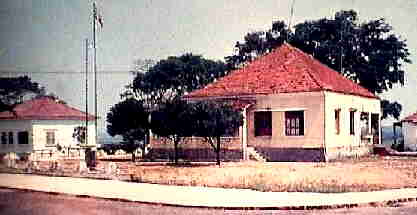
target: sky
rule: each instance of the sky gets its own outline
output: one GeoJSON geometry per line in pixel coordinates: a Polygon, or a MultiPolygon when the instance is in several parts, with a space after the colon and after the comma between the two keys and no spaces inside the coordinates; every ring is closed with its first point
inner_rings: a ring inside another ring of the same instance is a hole
{"type": "MultiPolygon", "coordinates": [[[[104,130],[106,115],[112,105],[120,101],[120,94],[135,77],[130,72],[133,68],[133,61],[139,59],[149,59],[158,60],[187,53],[199,54],[208,59],[223,60],[225,56],[233,54],[233,47],[237,40],[242,40],[245,34],[252,31],[269,29],[273,21],[282,20],[289,22],[292,1],[294,1],[294,14],[292,20],[293,25],[304,21],[334,16],[336,11],[352,9],[358,11],[360,23],[371,19],[384,18],[393,28],[393,32],[406,40],[413,63],[405,66],[406,82],[404,86],[399,86],[378,96],[399,101],[403,106],[402,118],[417,111],[417,99],[415,99],[417,82],[417,0],[370,0],[366,1],[352,0],[265,0],[261,1],[245,0],[213,0],[209,1],[187,0],[98,0],[97,4],[104,21],[103,28],[98,29],[97,36],[97,101],[100,129],[104,130]]],[[[85,70],[85,38],[92,39],[92,0],[1,0],[0,7],[0,77],[27,75],[72,106],[84,110],[86,105],[85,88],[86,79],[85,70]]],[[[88,79],[88,105],[90,111],[94,109],[93,75],[91,71],[91,48],[89,58],[90,65],[88,79]]],[[[392,123],[391,119],[382,124],[392,123]]]]}

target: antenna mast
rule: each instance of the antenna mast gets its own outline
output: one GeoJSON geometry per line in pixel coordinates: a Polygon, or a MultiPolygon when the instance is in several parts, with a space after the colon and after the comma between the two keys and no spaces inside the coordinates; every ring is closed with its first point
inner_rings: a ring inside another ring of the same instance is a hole
{"type": "Polygon", "coordinates": [[[340,73],[343,74],[343,31],[345,30],[344,21],[345,20],[342,20],[340,34],[340,73]]]}
{"type": "Polygon", "coordinates": [[[290,40],[289,39],[289,33],[291,30],[292,21],[294,13],[294,10],[295,0],[292,0],[290,12],[290,16],[288,24],[288,32],[286,36],[286,41],[290,40]]]}

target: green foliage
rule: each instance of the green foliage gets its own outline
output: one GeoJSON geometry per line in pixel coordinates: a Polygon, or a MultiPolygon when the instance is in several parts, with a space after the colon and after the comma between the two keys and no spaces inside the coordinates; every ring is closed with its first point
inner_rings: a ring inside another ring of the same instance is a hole
{"type": "MultiPolygon", "coordinates": [[[[251,32],[246,35],[243,43],[239,42],[235,45],[236,53],[225,58],[227,63],[235,67],[252,60],[258,56],[269,52],[286,41],[296,47],[312,55],[318,60],[374,93],[381,93],[389,90],[396,84],[404,85],[404,75],[403,64],[412,62],[409,58],[410,53],[407,48],[406,41],[392,33],[392,27],[382,18],[359,23],[357,12],[352,10],[348,11],[340,11],[335,14],[334,18],[325,18],[301,23],[294,26],[294,32],[286,30],[288,29],[284,22],[280,21],[274,22],[271,29],[266,31],[251,32]]],[[[390,115],[395,117],[397,109],[392,112],[391,109],[383,109],[385,117],[390,115]]]]}
{"type": "Polygon", "coordinates": [[[133,152],[139,147],[144,148],[146,143],[145,139],[149,132],[150,125],[149,122],[149,113],[145,108],[142,102],[132,98],[123,101],[113,106],[110,111],[107,115],[107,132],[112,136],[121,135],[125,141],[122,144],[121,148],[128,153],[132,153],[132,160],[134,160],[134,156],[133,152]]]}
{"type": "Polygon", "coordinates": [[[191,125],[193,121],[192,116],[192,108],[187,102],[177,98],[172,101],[168,101],[162,104],[160,104],[159,109],[152,113],[151,123],[152,127],[152,131],[156,134],[163,137],[169,137],[176,136],[183,137],[190,136],[193,134],[191,130],[192,129],[191,125]]]}
{"type": "Polygon", "coordinates": [[[115,154],[117,150],[121,149],[121,148],[120,144],[104,144],[99,148],[97,149],[99,150],[103,150],[106,154],[110,155],[114,155],[115,154]]]}
{"type": "Polygon", "coordinates": [[[402,109],[402,105],[396,102],[391,102],[387,100],[382,100],[381,103],[381,105],[383,112],[382,118],[387,118],[389,114],[390,115],[394,118],[398,120],[402,109]]]}
{"type": "MultiPolygon", "coordinates": [[[[179,99],[183,95],[187,92],[200,88],[220,77],[226,74],[226,66],[223,62],[204,59],[203,57],[189,53],[178,56],[172,56],[155,63],[151,60],[139,60],[135,61],[135,77],[133,81],[121,96],[123,98],[134,98],[140,101],[145,110],[152,113],[152,131],[156,134],[162,137],[167,137],[173,141],[176,155],[175,154],[176,163],[178,160],[178,146],[182,138],[187,136],[191,136],[189,132],[192,131],[186,126],[190,125],[190,118],[189,105],[179,99]]],[[[136,124],[140,127],[144,126],[136,124]]]]}
{"type": "Polygon", "coordinates": [[[137,98],[144,101],[149,105],[154,105],[174,98],[182,95],[187,92],[200,88],[215,80],[215,79],[224,75],[226,70],[226,67],[224,63],[220,61],[214,61],[205,59],[200,56],[191,54],[186,54],[179,56],[172,56],[165,59],[161,60],[154,65],[149,67],[147,73],[137,72],[132,84],[129,87],[132,93],[137,98]]]}
{"type": "Polygon", "coordinates": [[[76,139],[79,144],[84,144],[86,143],[87,129],[85,126],[77,126],[76,128],[75,126],[72,137],[76,139]]]}
{"type": "Polygon", "coordinates": [[[220,165],[221,137],[224,136],[232,136],[243,123],[243,116],[240,112],[236,110],[231,106],[226,103],[216,102],[200,102],[198,103],[192,104],[194,110],[192,114],[194,120],[193,124],[193,130],[194,136],[204,137],[206,140],[212,147],[216,154],[216,160],[218,165],[220,165]]]}
{"type": "Polygon", "coordinates": [[[158,109],[152,113],[151,120],[151,125],[153,133],[161,137],[168,138],[173,142],[174,146],[175,155],[174,156],[175,163],[178,163],[179,155],[179,145],[183,138],[192,136],[193,132],[192,123],[193,125],[192,107],[186,102],[178,98],[168,101],[160,104],[158,109]]]}
{"type": "Polygon", "coordinates": [[[244,41],[242,42],[237,41],[235,45],[235,54],[230,56],[225,57],[226,62],[228,66],[232,68],[237,67],[246,62],[249,62],[253,60],[257,57],[263,54],[271,51],[285,42],[290,40],[293,36],[292,32],[288,31],[288,26],[282,21],[273,22],[271,29],[266,31],[258,31],[247,33],[244,37],[244,41]]]}
{"type": "Polygon", "coordinates": [[[175,152],[174,159],[177,164],[178,160],[179,150],[178,146],[184,138],[194,136],[204,137],[211,146],[217,155],[217,161],[220,165],[220,150],[221,148],[220,137],[233,135],[236,131],[243,123],[243,117],[241,113],[225,103],[217,102],[192,102],[188,103],[185,101],[178,98],[159,105],[159,109],[152,113],[151,125],[153,131],[156,135],[170,139],[173,143],[175,152]]]}
{"type": "Polygon", "coordinates": [[[15,106],[19,103],[21,98],[28,93],[33,93],[37,94],[42,92],[43,88],[40,87],[38,83],[34,82],[27,76],[21,76],[19,77],[10,77],[0,78],[0,111],[12,111],[15,106]]]}
{"type": "Polygon", "coordinates": [[[210,102],[199,102],[192,104],[194,109],[192,114],[194,120],[194,135],[202,137],[214,137],[229,136],[233,136],[236,131],[243,123],[243,117],[241,113],[233,108],[233,107],[226,103],[212,101],[210,102]]]}

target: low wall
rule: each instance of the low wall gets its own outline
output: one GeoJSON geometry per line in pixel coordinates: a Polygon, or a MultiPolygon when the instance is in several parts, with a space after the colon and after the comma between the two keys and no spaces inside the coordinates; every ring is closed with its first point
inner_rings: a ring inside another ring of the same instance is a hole
{"type": "Polygon", "coordinates": [[[285,162],[321,162],[325,161],[324,150],[323,148],[288,148],[268,147],[255,147],[256,151],[263,155],[268,161],[285,162]]]}
{"type": "Polygon", "coordinates": [[[9,158],[7,160],[3,155],[1,162],[8,167],[22,170],[28,173],[33,173],[50,175],[59,176],[66,176],[75,177],[86,176],[94,178],[107,179],[118,179],[123,180],[130,179],[136,167],[134,162],[117,162],[101,161],[97,161],[94,171],[88,170],[85,160],[67,159],[33,161],[29,160],[13,160],[9,158]]]}
{"type": "MultiPolygon", "coordinates": [[[[183,142],[179,144],[179,158],[184,160],[191,161],[216,161],[216,154],[212,148],[209,143],[205,142],[203,138],[195,137],[189,137],[191,138],[186,138],[183,142]]],[[[242,147],[241,142],[239,137],[221,137],[221,146],[220,159],[223,161],[235,161],[242,160],[243,156],[242,147]]],[[[162,138],[158,139],[152,139],[152,142],[148,156],[153,159],[172,160],[174,159],[174,146],[169,139],[162,138]]]]}
{"type": "Polygon", "coordinates": [[[367,156],[371,154],[373,154],[373,145],[370,145],[366,144],[368,145],[355,146],[351,146],[335,147],[327,148],[326,152],[327,158],[328,161],[335,160],[340,160],[345,158],[360,157],[367,156]]]}

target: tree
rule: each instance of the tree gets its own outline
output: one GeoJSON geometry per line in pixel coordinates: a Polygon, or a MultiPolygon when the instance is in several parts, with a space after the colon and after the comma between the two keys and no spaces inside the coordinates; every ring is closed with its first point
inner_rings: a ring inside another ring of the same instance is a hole
{"type": "MultiPolygon", "coordinates": [[[[125,92],[121,94],[121,98],[129,98],[133,97],[143,103],[147,112],[158,110],[155,114],[155,119],[167,117],[169,118],[169,114],[174,114],[163,108],[170,106],[177,106],[182,107],[182,103],[178,101],[178,98],[186,93],[198,88],[200,88],[220,77],[226,75],[226,66],[223,62],[204,59],[203,57],[189,53],[178,56],[172,56],[155,63],[153,60],[138,60],[134,62],[135,66],[135,77],[132,83],[128,85],[125,92]]],[[[172,124],[175,130],[168,129],[162,121],[153,131],[161,132],[160,136],[169,137],[174,143],[176,163],[178,160],[178,147],[183,135],[181,129],[175,131],[176,123],[172,124]]],[[[180,111],[180,109],[173,109],[176,111],[180,111]]],[[[159,122],[154,120],[154,124],[159,122]]]]}
{"type": "Polygon", "coordinates": [[[122,142],[121,148],[128,153],[132,153],[132,161],[135,161],[135,156],[134,152],[138,147],[142,147],[142,153],[144,154],[147,142],[145,141],[146,137],[149,133],[149,114],[141,101],[139,101],[133,98],[130,98],[116,104],[112,107],[107,115],[107,132],[112,136],[119,135],[123,137],[124,142],[122,142]]]}
{"type": "Polygon", "coordinates": [[[232,135],[243,123],[243,117],[242,113],[236,110],[231,106],[225,103],[215,102],[199,102],[194,105],[193,117],[194,121],[194,136],[204,137],[205,139],[210,145],[216,154],[216,159],[217,165],[220,165],[221,137],[223,136],[232,135]]]}
{"type": "Polygon", "coordinates": [[[38,94],[43,93],[44,89],[40,87],[38,83],[34,82],[27,76],[22,76],[18,77],[12,77],[0,78],[0,111],[9,111],[13,112],[13,108],[22,101],[22,97],[29,93],[33,93],[38,94]]]}
{"type": "Polygon", "coordinates": [[[169,139],[174,145],[174,158],[175,164],[178,164],[179,156],[179,145],[185,137],[190,137],[193,133],[193,125],[192,106],[187,103],[187,102],[177,98],[176,99],[160,104],[158,109],[152,113],[151,120],[151,126],[153,133],[161,137],[169,139]]]}
{"type": "Polygon", "coordinates": [[[396,119],[398,119],[400,115],[402,108],[401,104],[400,104],[396,102],[392,102],[392,103],[386,100],[382,100],[381,102],[381,106],[384,111],[383,114],[382,118],[386,118],[388,117],[387,114],[390,113],[390,115],[396,119]]]}
{"type": "Polygon", "coordinates": [[[100,148],[99,149],[99,150],[103,150],[106,154],[110,155],[114,155],[115,154],[117,150],[121,149],[120,144],[102,144],[100,148]]]}
{"type": "Polygon", "coordinates": [[[84,126],[78,126],[74,128],[74,129],[72,137],[76,139],[79,144],[85,144],[86,142],[86,138],[87,128],[84,126]]]}
{"type": "MultiPolygon", "coordinates": [[[[412,62],[409,58],[410,53],[407,48],[406,41],[392,33],[392,27],[382,18],[361,23],[358,22],[358,17],[355,11],[351,10],[349,11],[340,11],[335,14],[334,18],[325,18],[317,20],[304,22],[294,26],[294,32],[288,31],[287,27],[283,21],[274,22],[271,29],[267,31],[251,32],[246,35],[242,44],[238,42],[235,46],[236,50],[235,54],[225,58],[227,63],[235,67],[252,60],[258,56],[269,52],[286,41],[296,47],[312,55],[318,60],[374,93],[381,93],[387,91],[397,84],[404,85],[404,75],[403,64],[412,62]]],[[[392,103],[384,99],[381,105],[384,117],[392,116],[398,119],[401,109],[401,105],[396,102],[392,103]]]]}
{"type": "Polygon", "coordinates": [[[176,97],[180,96],[195,89],[200,88],[212,82],[217,78],[225,75],[226,71],[226,65],[220,61],[207,60],[200,56],[191,54],[186,54],[179,56],[172,56],[165,59],[161,60],[152,66],[149,61],[144,61],[138,72],[137,72],[132,84],[128,88],[129,94],[133,94],[138,99],[142,100],[150,106],[152,106],[158,103],[162,103],[168,100],[172,100],[176,97]]]}
{"type": "Polygon", "coordinates": [[[253,60],[257,57],[263,54],[271,51],[282,44],[286,41],[290,41],[293,36],[292,32],[289,31],[287,25],[282,21],[277,21],[272,23],[272,29],[265,31],[258,31],[247,33],[244,37],[244,41],[242,42],[237,41],[235,45],[235,54],[230,56],[225,57],[228,68],[235,68],[240,66],[246,62],[249,62],[253,60]]]}

